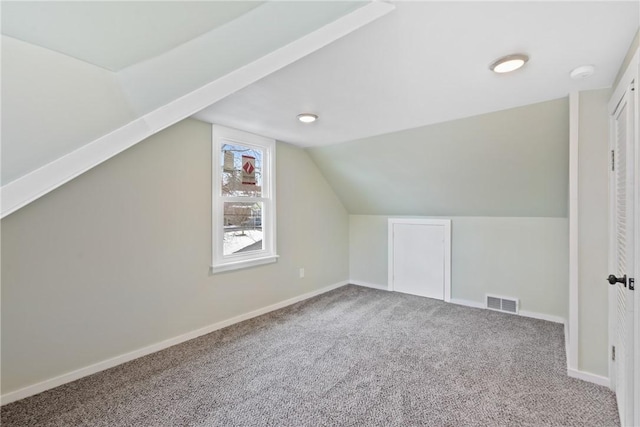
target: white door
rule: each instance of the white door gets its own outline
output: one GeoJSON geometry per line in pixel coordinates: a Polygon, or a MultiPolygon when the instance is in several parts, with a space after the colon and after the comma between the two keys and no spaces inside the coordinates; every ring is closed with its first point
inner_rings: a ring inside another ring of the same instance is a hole
{"type": "Polygon", "coordinates": [[[634,295],[633,286],[635,255],[634,230],[637,221],[634,196],[635,179],[634,132],[635,124],[633,91],[629,88],[617,105],[612,118],[612,139],[611,210],[612,228],[610,250],[610,310],[609,314],[611,327],[611,382],[616,394],[622,426],[634,425],[634,350],[634,295]]]}
{"type": "Polygon", "coordinates": [[[446,301],[450,299],[449,285],[450,281],[450,220],[415,220],[411,223],[406,220],[398,220],[394,223],[390,221],[390,282],[392,290],[446,301]]]}

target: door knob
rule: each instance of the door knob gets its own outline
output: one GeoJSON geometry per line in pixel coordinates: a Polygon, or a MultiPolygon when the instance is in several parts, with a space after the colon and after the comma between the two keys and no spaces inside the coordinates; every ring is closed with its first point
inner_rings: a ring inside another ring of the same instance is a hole
{"type": "Polygon", "coordinates": [[[626,287],[627,280],[627,276],[625,275],[622,277],[617,277],[613,275],[609,275],[607,279],[608,281],[611,285],[615,285],[617,283],[621,283],[626,287]]]}

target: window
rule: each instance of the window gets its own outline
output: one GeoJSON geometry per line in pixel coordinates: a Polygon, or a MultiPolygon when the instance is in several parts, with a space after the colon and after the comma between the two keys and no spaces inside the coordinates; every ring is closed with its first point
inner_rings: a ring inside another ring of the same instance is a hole
{"type": "Polygon", "coordinates": [[[212,168],[212,188],[213,256],[212,269],[214,273],[264,264],[276,261],[275,206],[275,140],[221,126],[213,125],[212,168]]]}

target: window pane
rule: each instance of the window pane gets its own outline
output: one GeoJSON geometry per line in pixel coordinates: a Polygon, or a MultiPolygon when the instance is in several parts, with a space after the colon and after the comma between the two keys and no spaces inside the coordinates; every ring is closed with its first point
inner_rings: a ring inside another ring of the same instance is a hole
{"type": "Polygon", "coordinates": [[[262,189],[262,177],[263,153],[261,149],[251,148],[238,145],[222,144],[221,167],[222,165],[222,196],[243,197],[241,196],[261,197],[262,189]]]}
{"type": "Polygon", "coordinates": [[[256,202],[224,202],[224,229],[223,252],[224,256],[236,253],[263,250],[262,209],[262,203],[256,202]]]}
{"type": "Polygon", "coordinates": [[[212,165],[214,187],[212,193],[212,211],[214,215],[212,249],[212,272],[216,273],[265,264],[277,261],[275,225],[276,220],[274,183],[275,179],[272,163],[276,155],[276,142],[272,139],[217,125],[212,125],[212,156],[215,161],[212,165]]]}

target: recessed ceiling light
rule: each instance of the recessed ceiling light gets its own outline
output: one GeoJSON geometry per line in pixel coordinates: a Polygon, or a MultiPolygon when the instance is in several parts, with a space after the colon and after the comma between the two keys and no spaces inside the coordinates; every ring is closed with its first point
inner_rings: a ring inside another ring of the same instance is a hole
{"type": "Polygon", "coordinates": [[[582,66],[578,67],[571,71],[570,76],[573,79],[578,80],[586,78],[592,76],[595,72],[595,67],[592,65],[584,65],[586,66],[582,66]]]}
{"type": "Polygon", "coordinates": [[[522,67],[529,59],[527,55],[521,54],[513,54],[501,58],[492,63],[489,68],[493,71],[497,73],[506,73],[514,71],[522,67]]]}
{"type": "Polygon", "coordinates": [[[297,116],[298,120],[303,123],[310,123],[315,122],[318,118],[319,117],[315,114],[309,113],[302,113],[297,116]]]}

